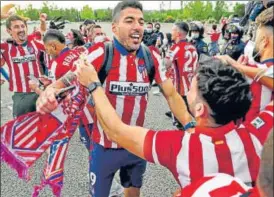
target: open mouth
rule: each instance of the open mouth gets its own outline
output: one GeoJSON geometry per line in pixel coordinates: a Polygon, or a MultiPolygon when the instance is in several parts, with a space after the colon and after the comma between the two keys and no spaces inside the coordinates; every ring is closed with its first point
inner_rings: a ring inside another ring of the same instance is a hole
{"type": "Polygon", "coordinates": [[[129,37],[132,39],[133,39],[134,43],[139,43],[140,38],[141,38],[140,34],[135,34],[137,33],[133,34],[129,37]]]}
{"type": "Polygon", "coordinates": [[[18,36],[23,37],[25,37],[25,32],[20,32],[22,33],[18,33],[18,36]]]}

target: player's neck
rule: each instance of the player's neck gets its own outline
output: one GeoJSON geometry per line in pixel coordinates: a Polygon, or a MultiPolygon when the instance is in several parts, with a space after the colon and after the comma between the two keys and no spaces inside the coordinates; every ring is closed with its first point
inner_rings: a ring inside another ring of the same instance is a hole
{"type": "Polygon", "coordinates": [[[265,50],[261,55],[260,61],[262,62],[269,59],[273,58],[273,47],[272,45],[271,50],[270,49],[269,51],[270,47],[266,48],[265,50]]]}

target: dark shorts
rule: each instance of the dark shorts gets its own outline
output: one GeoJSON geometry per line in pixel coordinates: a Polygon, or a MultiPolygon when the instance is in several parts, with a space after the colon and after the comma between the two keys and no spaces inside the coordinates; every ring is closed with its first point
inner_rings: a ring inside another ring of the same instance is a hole
{"type": "Polygon", "coordinates": [[[121,183],[124,188],[131,188],[129,187],[141,188],[142,184],[143,175],[146,169],[146,161],[132,154],[124,149],[107,149],[100,145],[96,143],[92,143],[92,149],[90,153],[91,154],[90,167],[90,193],[92,197],[108,197],[110,190],[113,178],[116,172],[120,169],[120,177],[121,183]]]}
{"type": "Polygon", "coordinates": [[[36,101],[39,96],[35,93],[23,93],[15,92],[13,96],[12,95],[13,105],[13,117],[17,117],[21,115],[23,115],[27,113],[36,111],[36,101]]]}

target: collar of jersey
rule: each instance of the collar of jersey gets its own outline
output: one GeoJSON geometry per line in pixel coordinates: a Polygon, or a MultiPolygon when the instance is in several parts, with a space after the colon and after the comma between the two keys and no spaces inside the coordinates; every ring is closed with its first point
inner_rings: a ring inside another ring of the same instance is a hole
{"type": "Polygon", "coordinates": [[[66,47],[63,49],[62,50],[59,55],[60,56],[64,53],[70,50],[70,48],[66,47]]]}
{"type": "Polygon", "coordinates": [[[227,124],[220,127],[214,128],[206,127],[202,127],[196,126],[195,129],[195,133],[202,134],[204,134],[211,137],[218,135],[218,136],[220,135],[224,135],[229,132],[236,128],[236,124],[235,126],[234,122],[231,122],[227,124]]]}
{"type": "Polygon", "coordinates": [[[186,42],[187,42],[187,39],[183,40],[180,40],[179,43],[186,42]]]}
{"type": "MultiPolygon", "coordinates": [[[[124,56],[130,55],[129,54],[129,53],[123,45],[114,37],[114,47],[124,56]]],[[[144,56],[143,53],[141,49],[141,46],[137,51],[136,55],[138,58],[142,58],[143,60],[144,56]]]]}
{"type": "Polygon", "coordinates": [[[274,58],[269,58],[271,59],[264,60],[262,63],[261,61],[262,64],[269,63],[274,63],[274,58]]]}
{"type": "Polygon", "coordinates": [[[18,46],[22,46],[23,47],[27,46],[28,41],[26,41],[22,44],[17,44],[13,39],[13,45],[18,46]]]}

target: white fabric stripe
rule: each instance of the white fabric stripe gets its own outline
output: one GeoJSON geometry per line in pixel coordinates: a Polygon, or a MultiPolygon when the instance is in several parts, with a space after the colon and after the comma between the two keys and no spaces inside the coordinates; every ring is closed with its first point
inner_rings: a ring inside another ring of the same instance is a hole
{"type": "Polygon", "coordinates": [[[262,85],[261,87],[261,91],[260,106],[260,111],[261,111],[268,105],[272,98],[272,91],[268,88],[266,86],[262,85]]]}
{"type": "Polygon", "coordinates": [[[265,111],[261,111],[266,113],[273,117],[274,115],[274,113],[271,111],[263,110],[265,111]]]}
{"type": "MultiPolygon", "coordinates": [[[[30,75],[34,75],[34,68],[33,70],[34,66],[32,62],[31,60],[28,64],[29,72],[30,75]]],[[[23,48],[26,55],[28,54],[32,54],[28,51],[27,46],[26,46],[23,48]]],[[[33,43],[32,41],[31,43],[33,43]]]]}
{"type": "Polygon", "coordinates": [[[22,127],[21,126],[25,126],[20,132],[15,135],[15,140],[17,140],[21,135],[25,133],[25,131],[29,129],[29,128],[35,124],[36,124],[39,119],[39,117],[38,117],[33,121],[31,121],[31,123],[27,125],[24,124],[20,125],[20,127],[17,128],[19,129],[22,127]]]}
{"type": "Polygon", "coordinates": [[[103,146],[104,146],[104,133],[103,129],[100,124],[99,120],[97,120],[98,132],[99,130],[100,136],[100,140],[99,144],[103,146]]]}
{"type": "Polygon", "coordinates": [[[61,105],[58,105],[57,109],[52,112],[51,111],[51,115],[52,115],[56,118],[61,122],[64,123],[67,118],[67,115],[63,113],[63,109],[61,105]]]}
{"type": "Polygon", "coordinates": [[[258,140],[256,136],[251,133],[249,133],[251,137],[251,139],[255,148],[255,150],[258,156],[261,158],[261,154],[263,147],[259,140],[258,140]]]}
{"type": "Polygon", "coordinates": [[[25,141],[29,139],[38,129],[37,127],[35,128],[22,139],[17,145],[18,146],[22,145],[25,141]]]}
{"type": "Polygon", "coordinates": [[[239,178],[246,183],[252,182],[251,175],[250,175],[248,163],[247,158],[244,147],[244,145],[240,137],[237,133],[236,130],[233,130],[225,135],[226,141],[231,155],[234,173],[235,177],[237,177],[239,178]]]}
{"type": "MultiPolygon", "coordinates": [[[[154,51],[153,50],[153,54],[155,58],[156,58],[159,65],[158,67],[158,71],[160,75],[161,81],[163,81],[167,80],[166,73],[166,69],[164,64],[162,60],[161,61],[161,56],[157,53],[154,51]]],[[[155,68],[157,69],[157,65],[155,68]]]]}
{"type": "Polygon", "coordinates": [[[94,123],[93,122],[93,120],[92,116],[91,116],[89,111],[87,107],[84,107],[84,112],[86,117],[87,117],[89,125],[90,124],[94,123]]]}
{"type": "Polygon", "coordinates": [[[153,160],[155,164],[160,164],[160,162],[159,162],[157,153],[156,148],[156,141],[158,132],[156,132],[153,138],[152,149],[152,154],[153,160]]]}
{"type": "Polygon", "coordinates": [[[50,71],[51,71],[52,76],[49,77],[53,77],[53,80],[56,80],[56,74],[57,62],[55,61],[53,61],[51,65],[50,71]]]}
{"type": "MultiPolygon", "coordinates": [[[[233,177],[230,176],[225,174],[220,174],[201,185],[195,192],[192,196],[193,197],[202,197],[200,196],[207,197],[211,197],[210,192],[216,189],[224,187],[231,184],[232,181],[234,181],[233,177]]],[[[241,183],[241,181],[237,179],[239,181],[237,181],[246,191],[250,188],[241,183]]]]}
{"type": "Polygon", "coordinates": [[[182,146],[180,151],[177,157],[176,163],[176,167],[178,174],[178,178],[180,182],[182,187],[184,187],[190,183],[190,178],[189,161],[189,143],[191,134],[187,132],[185,132],[182,142],[182,146]]]}
{"type": "Polygon", "coordinates": [[[32,39],[31,43],[35,50],[36,58],[36,65],[39,65],[37,66],[38,68],[38,73],[40,77],[41,75],[40,64],[39,59],[38,57],[37,59],[39,51],[37,47],[36,46],[36,45],[32,39]]]}
{"type": "MultiPolygon", "coordinates": [[[[124,56],[120,55],[120,59],[119,74],[119,80],[117,81],[123,81],[121,82],[127,81],[127,70],[128,72],[127,65],[127,56],[124,56]]],[[[116,98],[116,106],[115,108],[118,115],[118,116],[122,118],[123,113],[124,109],[125,96],[119,95],[117,95],[116,98]]],[[[117,144],[113,142],[112,143],[112,148],[117,148],[117,144]]]]}
{"type": "Polygon", "coordinates": [[[30,147],[36,142],[36,138],[34,138],[31,142],[26,145],[25,148],[29,148],[30,147]]]}
{"type": "MultiPolygon", "coordinates": [[[[25,75],[24,68],[22,63],[17,63],[17,65],[19,69],[20,79],[21,77],[22,92],[26,92],[26,86],[25,75]]],[[[22,55],[20,53],[18,49],[17,51],[17,52],[16,56],[18,57],[22,55]]]]}
{"type": "Polygon", "coordinates": [[[18,92],[17,84],[16,75],[14,68],[15,64],[13,62],[11,58],[11,54],[12,44],[8,44],[8,50],[10,55],[8,55],[10,64],[12,65],[10,67],[12,75],[11,78],[12,76],[13,86],[13,90],[14,92],[18,92]]]}
{"type": "MultiPolygon", "coordinates": [[[[138,117],[139,117],[141,107],[140,104],[142,96],[135,96],[134,106],[132,115],[130,125],[136,125],[138,117]]],[[[138,68],[136,68],[136,76],[137,82],[144,82],[142,75],[138,70],[138,68]]],[[[139,58],[137,58],[136,57],[135,62],[136,67],[138,66],[139,58]]]]}
{"type": "Polygon", "coordinates": [[[98,49],[90,53],[87,57],[88,62],[92,63],[90,62],[92,62],[104,53],[104,49],[101,47],[98,48],[98,49]]]}
{"type": "MultiPolygon", "coordinates": [[[[4,136],[6,136],[7,126],[5,126],[4,129],[3,133],[1,135],[1,141],[4,140],[4,136]]],[[[9,141],[11,139],[6,139],[9,141]]]]}
{"type": "Polygon", "coordinates": [[[59,156],[58,161],[56,165],[56,169],[59,169],[61,164],[61,162],[65,153],[65,151],[68,145],[68,143],[67,143],[62,147],[61,154],[59,156]]]}
{"type": "Polygon", "coordinates": [[[215,150],[215,147],[213,143],[212,142],[212,138],[208,136],[202,134],[201,133],[199,137],[201,142],[202,147],[203,163],[204,175],[206,175],[217,172],[219,171],[218,162],[215,150]]]}
{"type": "Polygon", "coordinates": [[[172,53],[172,57],[169,57],[171,61],[174,61],[174,58],[178,52],[179,52],[180,48],[178,45],[171,53],[172,53]]]}
{"type": "Polygon", "coordinates": [[[25,157],[24,155],[24,160],[28,161],[32,161],[36,159],[36,157],[25,157]]]}
{"type": "Polygon", "coordinates": [[[182,77],[183,84],[184,88],[183,86],[184,90],[184,95],[186,96],[188,92],[187,84],[186,83],[185,78],[183,75],[182,77]]]}

